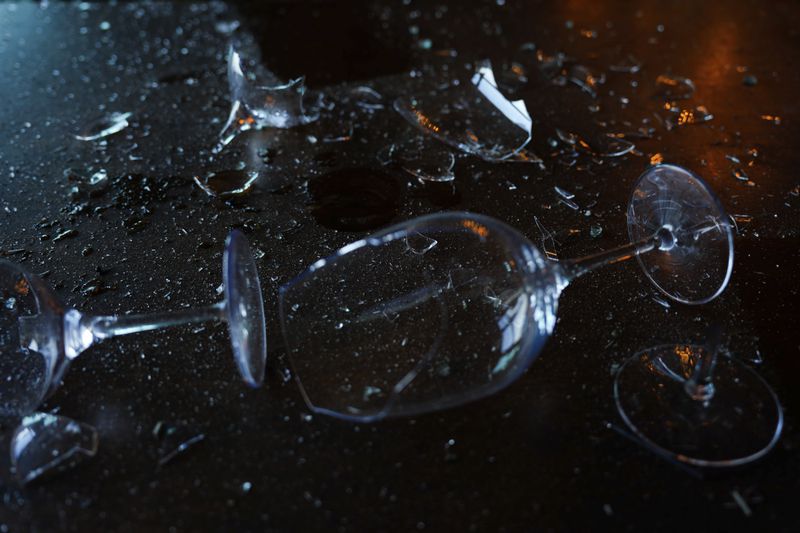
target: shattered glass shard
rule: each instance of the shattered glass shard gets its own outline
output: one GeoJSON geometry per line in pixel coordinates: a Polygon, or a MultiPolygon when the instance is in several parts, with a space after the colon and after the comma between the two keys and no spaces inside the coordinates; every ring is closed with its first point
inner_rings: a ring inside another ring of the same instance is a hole
{"type": "Polygon", "coordinates": [[[226,171],[210,172],[205,177],[193,176],[194,182],[208,195],[214,197],[223,197],[239,195],[247,192],[261,175],[258,171],[249,170],[228,170],[226,171]]]}
{"type": "Polygon", "coordinates": [[[634,150],[635,144],[623,138],[621,134],[617,134],[607,133],[594,139],[591,144],[579,135],[575,133],[556,129],[556,136],[564,143],[575,147],[575,149],[592,155],[598,157],[620,157],[629,153],[634,150]]]}
{"type": "Polygon", "coordinates": [[[431,182],[452,182],[455,178],[454,172],[455,156],[448,148],[423,136],[417,136],[407,141],[391,145],[381,152],[392,161],[409,174],[417,178],[420,183],[431,182]]]}
{"type": "Polygon", "coordinates": [[[401,97],[394,101],[394,109],[410,123],[425,133],[449,145],[468,153],[476,155],[489,162],[499,162],[511,158],[525,147],[531,139],[532,120],[522,100],[510,101],[498,89],[490,63],[482,61],[469,83],[451,84],[445,90],[431,92],[417,97],[401,97]]]}
{"type": "Polygon", "coordinates": [[[685,77],[665,74],[661,74],[656,78],[656,83],[659,94],[668,98],[675,99],[688,99],[692,97],[696,89],[694,82],[690,79],[685,77]]]}
{"type": "MultiPolygon", "coordinates": [[[[714,115],[710,113],[706,107],[701,105],[702,106],[697,106],[693,109],[681,109],[678,114],[677,119],[677,125],[681,126],[704,123],[713,119],[714,115]]],[[[671,119],[666,122],[671,123],[671,119]]]]}
{"type": "Polygon", "coordinates": [[[219,136],[219,143],[215,151],[219,151],[241,132],[251,129],[259,129],[267,127],[288,128],[314,121],[319,116],[315,113],[309,114],[304,110],[305,78],[301,76],[286,83],[280,83],[268,72],[269,85],[262,85],[246,72],[241,55],[232,43],[229,48],[227,73],[232,103],[228,119],[219,136]]]}
{"type": "Polygon", "coordinates": [[[626,58],[609,67],[612,72],[629,73],[636,73],[640,71],[642,66],[642,63],[632,55],[628,55],[626,58]]]}
{"type": "Polygon", "coordinates": [[[596,98],[597,94],[596,90],[598,85],[605,83],[605,75],[601,73],[597,74],[593,73],[590,69],[582,65],[571,65],[567,70],[566,77],[568,81],[579,87],[593,98],[596,98]]]}
{"type": "Polygon", "coordinates": [[[94,141],[117,133],[129,126],[128,119],[132,116],[132,112],[117,113],[119,112],[113,112],[89,123],[82,128],[79,133],[75,134],[76,139],[84,141],[94,141]]]}
{"type": "Polygon", "coordinates": [[[43,413],[36,413],[24,418],[13,434],[11,442],[11,464],[19,481],[25,484],[43,476],[57,473],[66,470],[95,455],[98,448],[98,434],[93,426],[81,423],[66,417],[43,413]]]}
{"type": "Polygon", "coordinates": [[[158,448],[158,467],[164,466],[186,451],[193,446],[201,442],[205,439],[205,434],[199,432],[188,424],[182,423],[171,424],[159,421],[153,429],[153,436],[160,440],[158,448]]]}

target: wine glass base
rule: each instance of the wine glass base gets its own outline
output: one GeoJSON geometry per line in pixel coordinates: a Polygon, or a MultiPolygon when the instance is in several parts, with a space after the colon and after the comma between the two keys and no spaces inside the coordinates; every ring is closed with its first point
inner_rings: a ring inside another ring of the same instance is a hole
{"type": "Polygon", "coordinates": [[[662,345],[639,352],[624,363],[617,373],[614,385],[614,397],[621,416],[630,429],[649,446],[680,461],[699,466],[736,466],[756,460],[770,451],[779,439],[783,425],[783,413],[776,395],[769,385],[752,369],[729,357],[718,356],[714,375],[714,396],[708,401],[695,400],[686,392],[685,384],[692,374],[703,346],[689,345],[662,345]]]}
{"type": "Polygon", "coordinates": [[[227,238],[223,262],[223,281],[225,292],[225,314],[228,324],[235,361],[242,377],[246,383],[252,387],[259,387],[263,382],[266,362],[267,344],[263,299],[257,270],[246,237],[235,229],[227,238]]]}
{"type": "Polygon", "coordinates": [[[636,256],[647,276],[658,289],[674,300],[688,304],[701,304],[712,300],[724,291],[730,278],[733,264],[733,239],[729,218],[717,197],[703,180],[688,170],[673,165],[661,164],[650,168],[638,179],[628,207],[627,218],[630,242],[639,242],[665,232],[669,239],[661,239],[661,246],[636,256]]]}

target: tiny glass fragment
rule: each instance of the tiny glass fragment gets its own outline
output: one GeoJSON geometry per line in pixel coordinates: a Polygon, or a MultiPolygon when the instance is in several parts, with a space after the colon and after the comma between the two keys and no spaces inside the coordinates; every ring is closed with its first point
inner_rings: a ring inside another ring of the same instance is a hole
{"type": "Polygon", "coordinates": [[[96,454],[98,447],[98,435],[96,429],[92,426],[78,422],[67,417],[43,413],[37,413],[24,417],[14,432],[11,443],[11,464],[16,476],[23,485],[41,477],[64,471],[75,466],[96,454]]]}

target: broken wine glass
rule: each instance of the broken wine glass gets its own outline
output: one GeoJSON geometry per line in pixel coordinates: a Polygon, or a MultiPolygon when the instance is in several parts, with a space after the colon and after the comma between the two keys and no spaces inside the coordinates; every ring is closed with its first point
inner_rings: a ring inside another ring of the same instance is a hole
{"type": "Polygon", "coordinates": [[[618,369],[614,384],[614,397],[620,415],[631,430],[648,445],[666,456],[691,464],[706,467],[738,466],[756,460],[770,451],[778,441],[783,428],[783,412],[775,392],[753,369],[732,357],[719,355],[720,334],[718,328],[713,328],[704,345],[672,344],[652,347],[635,354],[618,369]]]}
{"type": "Polygon", "coordinates": [[[57,389],[71,361],[96,342],[115,336],[210,320],[227,321],[234,357],[241,375],[248,385],[255,387],[262,384],[266,357],[266,335],[262,296],[257,271],[245,236],[235,230],[227,237],[223,261],[223,282],[225,297],[222,301],[203,308],[139,315],[93,316],[65,307],[40,278],[24,270],[17,264],[0,260],[0,397],[0,416],[14,417],[31,413],[46,397],[57,389]]]}
{"type": "Polygon", "coordinates": [[[671,299],[690,304],[704,303],[722,293],[732,270],[733,246],[729,220],[717,198],[700,178],[679,166],[661,165],[648,169],[637,181],[628,209],[630,244],[573,261],[552,262],[524,235],[494,218],[463,212],[446,212],[412,219],[345,246],[327,259],[321,259],[280,290],[281,325],[293,371],[310,410],[354,421],[374,421],[388,416],[411,415],[462,404],[491,394],[509,385],[531,364],[554,329],[559,295],[572,280],[596,267],[636,257],[648,278],[671,299]]]}

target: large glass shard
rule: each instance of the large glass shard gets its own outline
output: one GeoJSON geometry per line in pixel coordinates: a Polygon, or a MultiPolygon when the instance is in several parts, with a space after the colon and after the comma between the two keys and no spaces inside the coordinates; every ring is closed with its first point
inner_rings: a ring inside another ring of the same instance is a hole
{"type": "Polygon", "coordinates": [[[480,64],[469,82],[450,84],[443,90],[435,89],[417,96],[397,98],[394,103],[394,109],[410,123],[425,133],[447,144],[490,162],[498,162],[511,159],[527,145],[531,139],[532,121],[523,100],[509,101],[498,88],[491,65],[487,60],[480,64]]]}
{"type": "Polygon", "coordinates": [[[280,291],[280,307],[282,327],[293,370],[311,410],[347,419],[369,421],[387,416],[408,415],[452,406],[486,396],[508,385],[528,366],[554,325],[556,288],[546,271],[531,285],[525,271],[544,269],[547,261],[515,231],[488,218],[466,213],[450,212],[414,219],[350,244],[329,257],[318,261],[280,291]]]}
{"type": "Polygon", "coordinates": [[[18,479],[24,484],[39,478],[69,469],[95,455],[98,448],[98,434],[93,426],[81,423],[66,417],[43,413],[36,413],[24,418],[15,431],[11,443],[11,463],[18,479]]]}
{"type": "Polygon", "coordinates": [[[454,172],[455,156],[447,147],[423,136],[416,136],[406,141],[388,146],[381,154],[381,157],[386,157],[387,162],[392,161],[409,174],[417,178],[420,183],[431,182],[452,182],[455,178],[454,172]]]}
{"type": "Polygon", "coordinates": [[[300,77],[285,83],[280,83],[269,73],[267,80],[257,80],[247,73],[240,53],[232,43],[229,48],[227,73],[232,103],[228,119],[219,135],[220,141],[215,151],[220,150],[243,131],[268,127],[287,128],[315,120],[316,116],[306,113],[303,100],[306,90],[304,77],[300,77]]]}

